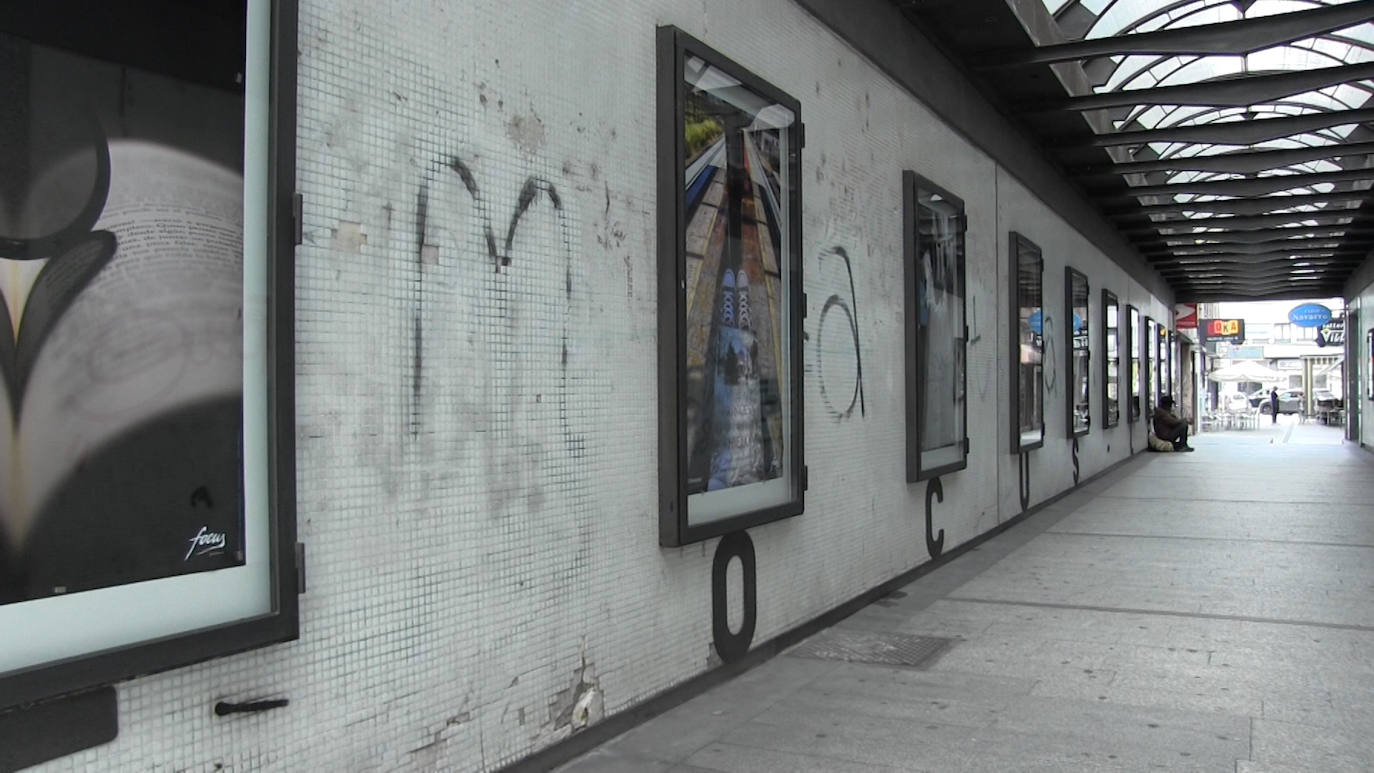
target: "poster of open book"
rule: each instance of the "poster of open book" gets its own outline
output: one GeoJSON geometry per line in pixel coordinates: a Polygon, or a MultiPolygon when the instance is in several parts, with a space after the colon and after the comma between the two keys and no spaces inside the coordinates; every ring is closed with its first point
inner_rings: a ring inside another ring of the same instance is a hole
{"type": "Polygon", "coordinates": [[[245,562],[242,431],[244,367],[244,95],[241,87],[227,89],[5,33],[0,38],[14,93],[0,127],[0,354],[0,605],[237,566],[245,562]]]}
{"type": "Polygon", "coordinates": [[[17,0],[0,11],[0,57],[6,105],[0,116],[0,633],[0,710],[292,638],[298,632],[294,503],[293,274],[289,199],[294,192],[296,6],[292,0],[185,3],[138,0],[82,6],[39,0],[17,0]]]}

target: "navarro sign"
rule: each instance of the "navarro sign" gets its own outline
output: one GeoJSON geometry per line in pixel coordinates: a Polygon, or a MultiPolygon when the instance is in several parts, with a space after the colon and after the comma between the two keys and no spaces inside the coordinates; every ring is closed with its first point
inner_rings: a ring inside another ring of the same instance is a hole
{"type": "Polygon", "coordinates": [[[1306,303],[1293,308],[1288,315],[1291,322],[1300,327],[1321,327],[1332,319],[1332,311],[1323,305],[1314,303],[1306,303]]]}
{"type": "Polygon", "coordinates": [[[1243,343],[1245,339],[1245,327],[1243,319],[1204,319],[1199,321],[1198,332],[1202,343],[1222,341],[1235,345],[1243,343]]]}

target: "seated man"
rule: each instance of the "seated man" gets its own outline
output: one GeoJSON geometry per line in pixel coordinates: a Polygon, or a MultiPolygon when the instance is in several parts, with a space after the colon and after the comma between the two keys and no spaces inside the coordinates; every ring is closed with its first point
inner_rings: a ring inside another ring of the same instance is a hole
{"type": "Polygon", "coordinates": [[[1172,442],[1174,451],[1181,452],[1191,452],[1193,448],[1187,445],[1188,422],[1173,413],[1174,399],[1166,395],[1161,398],[1153,413],[1153,426],[1155,435],[1160,439],[1172,442]]]}

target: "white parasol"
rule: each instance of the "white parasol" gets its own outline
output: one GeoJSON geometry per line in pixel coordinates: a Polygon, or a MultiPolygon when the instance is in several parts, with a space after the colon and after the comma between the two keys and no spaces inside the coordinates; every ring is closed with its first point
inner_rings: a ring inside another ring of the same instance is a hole
{"type": "Polygon", "coordinates": [[[1255,361],[1245,360],[1213,371],[1207,375],[1209,379],[1219,382],[1255,382],[1264,383],[1285,381],[1284,375],[1255,361]]]}

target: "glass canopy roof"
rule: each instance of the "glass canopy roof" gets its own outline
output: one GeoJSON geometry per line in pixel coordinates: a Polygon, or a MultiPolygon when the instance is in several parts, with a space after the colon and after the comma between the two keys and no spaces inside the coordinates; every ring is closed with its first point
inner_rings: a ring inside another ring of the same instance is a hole
{"type": "MultiPolygon", "coordinates": [[[[1374,77],[1374,70],[1358,66],[1374,64],[1374,4],[1365,0],[1369,13],[1339,13],[1339,22],[1303,23],[1280,32],[1252,33],[1245,23],[1201,42],[1192,38],[1192,53],[1145,53],[1190,49],[1190,45],[1163,45],[1147,37],[1133,42],[1132,36],[1248,21],[1343,5],[1361,0],[1042,0],[1067,42],[1112,40],[1116,44],[1077,58],[1095,94],[1125,96],[1141,91],[1141,104],[1095,109],[1103,120],[1098,131],[1138,132],[1278,119],[1374,109],[1374,77]],[[1244,78],[1255,98],[1215,105],[1157,90],[1220,83],[1244,78]],[[1287,85],[1252,91],[1248,84],[1260,78],[1318,72],[1330,68],[1346,68],[1317,87],[1294,85],[1292,93],[1274,96],[1287,85]],[[1194,104],[1158,104],[1174,98],[1194,104]],[[1302,37],[1320,26],[1324,31],[1302,37]]],[[[1228,228],[1231,219],[1263,213],[1266,226],[1307,234],[1320,227],[1328,240],[1342,236],[1341,223],[1349,224],[1374,182],[1358,173],[1368,168],[1374,135],[1362,128],[1372,117],[1352,112],[1350,123],[1298,130],[1278,138],[1232,144],[1145,138],[1118,155],[1123,178],[1131,188],[1141,188],[1136,198],[1172,245],[1206,244],[1228,228]],[[1291,188],[1274,178],[1295,176],[1291,188]],[[1271,159],[1258,155],[1270,151],[1282,152],[1271,159]],[[1217,157],[1237,155],[1238,164],[1217,157]]],[[[1293,262],[1289,280],[1311,273],[1310,264],[1293,262]]],[[[1285,238],[1276,232],[1270,238],[1279,243],[1285,238]]]]}

